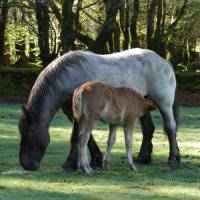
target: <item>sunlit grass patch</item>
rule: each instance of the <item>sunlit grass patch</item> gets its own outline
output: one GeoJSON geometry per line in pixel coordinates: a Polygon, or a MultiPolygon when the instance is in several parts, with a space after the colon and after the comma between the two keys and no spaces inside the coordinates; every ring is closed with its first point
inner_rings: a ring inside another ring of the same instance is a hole
{"type": "MultiPolygon", "coordinates": [[[[154,149],[152,157],[152,163],[149,165],[137,165],[138,169],[138,173],[131,173],[126,165],[124,140],[123,131],[119,128],[116,142],[111,153],[110,170],[106,171],[97,170],[92,176],[87,176],[80,169],[76,172],[64,173],[61,169],[61,165],[65,160],[68,154],[70,145],[71,124],[61,112],[58,113],[51,124],[50,132],[51,138],[51,142],[41,163],[40,169],[36,172],[29,172],[23,173],[18,161],[19,143],[20,136],[19,135],[17,125],[20,115],[20,104],[0,104],[0,199],[4,200],[23,199],[42,199],[66,199],[73,200],[78,199],[82,200],[105,199],[115,199],[119,200],[132,199],[159,199],[200,199],[200,108],[181,108],[180,113],[180,125],[177,136],[181,154],[182,162],[180,166],[177,170],[170,169],[167,164],[168,154],[168,141],[166,135],[163,135],[161,118],[158,112],[153,113],[156,129],[153,140],[154,149]]],[[[105,152],[108,133],[108,125],[98,123],[94,132],[94,136],[102,151],[105,152]]],[[[136,156],[140,148],[142,137],[140,126],[137,125],[134,132],[133,145],[133,156],[136,156]]]]}

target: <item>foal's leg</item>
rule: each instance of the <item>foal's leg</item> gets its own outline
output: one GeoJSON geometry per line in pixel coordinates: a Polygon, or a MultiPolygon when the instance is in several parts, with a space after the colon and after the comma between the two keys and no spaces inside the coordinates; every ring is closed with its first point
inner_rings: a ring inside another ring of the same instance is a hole
{"type": "Polygon", "coordinates": [[[102,165],[104,170],[107,170],[109,167],[109,163],[111,150],[113,145],[114,144],[116,139],[116,135],[117,127],[112,125],[110,125],[109,132],[109,134],[107,142],[107,150],[103,158],[103,163],[102,165]]]}
{"type": "Polygon", "coordinates": [[[128,165],[131,171],[137,171],[137,169],[133,162],[132,153],[132,141],[133,129],[133,125],[132,127],[128,126],[126,127],[124,127],[125,142],[126,148],[126,152],[128,165]]]}
{"type": "Polygon", "coordinates": [[[90,166],[87,154],[87,144],[92,131],[94,126],[94,122],[91,118],[87,120],[83,120],[83,121],[79,123],[79,127],[80,131],[79,134],[78,151],[78,167],[82,167],[85,172],[86,173],[90,175],[93,171],[90,166]]]}
{"type": "MultiPolygon", "coordinates": [[[[63,170],[66,171],[76,170],[77,168],[77,164],[78,140],[78,124],[76,120],[75,120],[73,121],[72,115],[72,110],[68,108],[71,108],[71,100],[67,105],[63,105],[62,108],[63,111],[67,116],[72,123],[72,120],[73,122],[73,127],[71,137],[71,145],[69,154],[65,162],[62,166],[63,170]]],[[[91,165],[100,167],[102,166],[102,162],[103,156],[96,143],[92,135],[91,135],[88,142],[88,145],[91,157],[91,165]]]]}
{"type": "Polygon", "coordinates": [[[151,155],[153,147],[152,141],[153,135],[155,128],[150,112],[148,113],[147,113],[142,117],[140,119],[141,125],[143,136],[142,144],[140,148],[140,151],[136,160],[136,162],[146,164],[151,162],[151,155]]]}
{"type": "Polygon", "coordinates": [[[83,169],[85,172],[86,173],[90,175],[93,171],[90,166],[87,154],[87,143],[91,134],[90,132],[82,132],[81,130],[79,137],[78,154],[78,167],[84,168],[83,169]]]}

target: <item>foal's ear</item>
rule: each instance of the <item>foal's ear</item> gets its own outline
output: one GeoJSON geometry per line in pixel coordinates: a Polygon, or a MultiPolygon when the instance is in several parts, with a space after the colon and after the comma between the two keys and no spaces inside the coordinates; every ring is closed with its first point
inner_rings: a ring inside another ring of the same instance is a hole
{"type": "Polygon", "coordinates": [[[30,122],[31,121],[31,117],[28,111],[27,110],[27,109],[23,104],[22,108],[22,112],[24,117],[30,122]]]}

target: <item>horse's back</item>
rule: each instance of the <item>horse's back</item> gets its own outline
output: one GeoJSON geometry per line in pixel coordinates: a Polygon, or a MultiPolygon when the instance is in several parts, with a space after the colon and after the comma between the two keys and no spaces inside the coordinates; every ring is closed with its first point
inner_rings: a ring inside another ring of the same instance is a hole
{"type": "Polygon", "coordinates": [[[135,90],[144,96],[147,95],[153,96],[156,90],[158,92],[164,87],[175,87],[175,78],[173,70],[169,63],[154,52],[149,50],[136,48],[117,53],[105,55],[99,55],[91,52],[83,51],[78,51],[70,52],[58,58],[49,65],[42,73],[36,82],[41,82],[44,78],[48,84],[53,89],[54,93],[58,93],[57,97],[64,101],[72,94],[76,87],[90,80],[102,81],[113,87],[126,87],[135,90]]]}

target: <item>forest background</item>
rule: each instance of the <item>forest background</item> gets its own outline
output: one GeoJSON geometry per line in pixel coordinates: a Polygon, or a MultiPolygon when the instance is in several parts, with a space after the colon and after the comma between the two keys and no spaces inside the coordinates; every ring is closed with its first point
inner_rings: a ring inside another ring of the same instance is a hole
{"type": "Polygon", "coordinates": [[[200,91],[200,78],[199,74],[200,68],[200,0],[59,0],[55,1],[51,0],[0,0],[0,96],[26,96],[39,72],[49,64],[52,60],[66,52],[79,49],[91,51],[102,54],[111,53],[137,47],[146,48],[153,50],[163,57],[171,61],[175,69],[178,73],[177,78],[182,90],[197,93],[200,91]],[[24,79],[28,76],[28,81],[24,79]],[[20,86],[19,79],[22,81],[20,86]]]}

